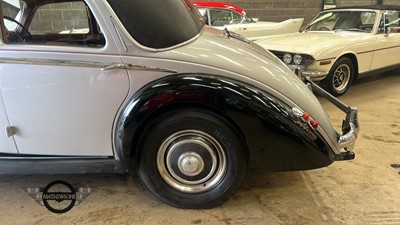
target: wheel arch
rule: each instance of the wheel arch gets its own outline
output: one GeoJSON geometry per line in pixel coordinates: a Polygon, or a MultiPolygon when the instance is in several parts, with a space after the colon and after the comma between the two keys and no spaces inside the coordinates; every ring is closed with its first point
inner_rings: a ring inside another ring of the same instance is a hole
{"type": "Polygon", "coordinates": [[[193,107],[211,111],[228,120],[243,139],[250,160],[256,160],[255,164],[270,171],[283,171],[324,167],[332,163],[334,158],[331,150],[322,137],[317,134],[310,136],[310,132],[317,133],[313,131],[307,130],[297,125],[290,115],[291,108],[277,98],[263,91],[239,81],[224,77],[206,74],[176,74],[159,79],[145,86],[133,95],[125,106],[117,119],[114,140],[117,154],[127,169],[133,169],[136,163],[135,159],[139,135],[147,121],[169,110],[181,108],[193,107]],[[287,157],[288,151],[291,156],[287,157]]]}
{"type": "Polygon", "coordinates": [[[344,54],[339,57],[338,57],[336,61],[340,59],[340,58],[344,58],[344,57],[348,58],[352,61],[354,70],[354,77],[357,77],[359,73],[359,68],[358,61],[357,57],[355,53],[347,53],[345,54],[344,54]]]}

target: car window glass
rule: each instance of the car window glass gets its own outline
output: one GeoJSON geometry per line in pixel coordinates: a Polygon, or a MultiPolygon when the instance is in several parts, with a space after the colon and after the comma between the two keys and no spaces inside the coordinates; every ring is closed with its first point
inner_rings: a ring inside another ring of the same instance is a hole
{"type": "Polygon", "coordinates": [[[211,26],[223,26],[231,23],[233,15],[232,15],[231,11],[227,10],[219,9],[210,9],[210,12],[211,26]]]}
{"type": "Polygon", "coordinates": [[[329,12],[327,13],[321,13],[311,22],[307,28],[307,30],[332,30],[336,22],[338,14],[334,14],[334,13],[329,12]]]}
{"type": "MultiPolygon", "coordinates": [[[[47,0],[36,0],[27,4],[20,21],[4,18],[8,23],[17,24],[16,30],[6,26],[7,30],[7,42],[11,44],[33,44],[46,45],[95,47],[98,48],[105,46],[105,39],[94,17],[89,8],[83,1],[57,1],[57,4],[47,0]]],[[[3,13],[8,11],[2,7],[3,13]]]]}
{"type": "Polygon", "coordinates": [[[57,33],[89,33],[89,26],[86,8],[84,2],[66,2],[64,3],[57,3],[49,4],[39,7],[35,14],[29,27],[30,34],[36,34],[57,33]]]}
{"type": "Polygon", "coordinates": [[[399,33],[400,28],[400,24],[399,11],[388,11],[384,13],[385,21],[385,30],[386,32],[395,33],[399,33]]]}
{"type": "Polygon", "coordinates": [[[202,8],[198,8],[199,11],[202,16],[206,16],[207,10],[208,9],[202,8]]]}
{"type": "Polygon", "coordinates": [[[174,46],[189,40],[197,36],[204,26],[204,20],[195,6],[188,0],[150,0],[135,1],[131,0],[107,0],[107,1],[127,31],[136,42],[143,46],[156,49],[167,48],[174,46]]]}
{"type": "Polygon", "coordinates": [[[233,19],[233,23],[235,24],[243,22],[242,21],[242,16],[239,14],[235,12],[232,13],[233,19]]]}
{"type": "Polygon", "coordinates": [[[374,24],[375,22],[375,20],[376,16],[374,12],[362,12],[361,15],[361,20],[363,25],[370,24],[374,24]]]}
{"type": "Polygon", "coordinates": [[[371,32],[373,28],[374,22],[376,17],[376,13],[371,11],[333,11],[331,12],[325,12],[318,15],[310,24],[307,28],[308,31],[323,31],[344,30],[362,32],[371,32]]]}
{"type": "Polygon", "coordinates": [[[361,20],[361,24],[359,26],[360,29],[365,31],[367,32],[371,32],[373,28],[376,18],[376,13],[374,12],[363,12],[360,14],[361,20]]]}

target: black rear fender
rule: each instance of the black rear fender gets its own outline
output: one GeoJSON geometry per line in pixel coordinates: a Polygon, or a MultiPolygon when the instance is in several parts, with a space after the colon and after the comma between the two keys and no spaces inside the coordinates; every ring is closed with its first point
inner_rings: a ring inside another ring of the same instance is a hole
{"type": "Polygon", "coordinates": [[[243,138],[252,163],[257,167],[266,169],[270,171],[282,171],[319,168],[328,165],[333,162],[334,157],[325,141],[315,131],[299,126],[298,122],[291,117],[291,108],[275,97],[257,88],[239,81],[223,77],[204,74],[179,74],[169,76],[155,81],[145,86],[132,96],[129,102],[124,108],[117,121],[115,141],[117,153],[126,165],[130,159],[136,159],[138,139],[147,121],[169,110],[188,107],[193,108],[207,109],[219,114],[230,121],[243,138]]]}

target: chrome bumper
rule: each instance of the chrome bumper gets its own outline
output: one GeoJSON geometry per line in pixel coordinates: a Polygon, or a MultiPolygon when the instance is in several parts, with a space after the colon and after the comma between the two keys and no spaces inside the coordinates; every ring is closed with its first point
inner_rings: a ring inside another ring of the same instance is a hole
{"type": "Polygon", "coordinates": [[[333,104],[336,106],[342,111],[346,113],[346,117],[342,124],[342,131],[343,135],[339,136],[337,145],[341,150],[342,148],[346,151],[335,155],[335,161],[355,159],[355,155],[352,151],[354,147],[358,134],[359,130],[358,113],[358,109],[355,107],[348,106],[344,103],[330,94],[312,81],[310,77],[305,77],[305,83],[311,87],[313,91],[317,92],[317,93],[326,98],[333,104]]]}
{"type": "Polygon", "coordinates": [[[299,76],[303,79],[307,77],[309,77],[313,80],[315,81],[319,81],[325,78],[329,73],[330,72],[324,71],[316,71],[306,70],[303,66],[289,65],[288,64],[289,69],[294,73],[299,76]]]}

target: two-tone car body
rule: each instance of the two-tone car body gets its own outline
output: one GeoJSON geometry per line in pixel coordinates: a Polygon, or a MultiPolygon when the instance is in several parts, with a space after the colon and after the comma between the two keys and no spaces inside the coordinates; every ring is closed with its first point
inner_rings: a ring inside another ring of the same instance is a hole
{"type": "Polygon", "coordinates": [[[400,24],[400,6],[373,5],[373,6],[352,7],[338,8],[321,11],[302,33],[266,38],[257,42],[261,46],[269,50],[283,61],[294,71],[298,68],[304,77],[309,77],[315,81],[321,81],[322,86],[331,93],[337,96],[345,93],[359,74],[389,69],[400,66],[400,24]]]}
{"type": "MultiPolygon", "coordinates": [[[[138,0],[130,1],[106,0],[3,0],[1,5],[0,24],[0,127],[0,173],[28,174],[45,173],[63,174],[68,173],[137,172],[144,185],[161,200],[175,207],[190,208],[207,208],[216,206],[224,202],[239,189],[249,164],[274,171],[302,170],[324,167],[335,161],[355,158],[352,151],[358,131],[357,110],[329,97],[331,101],[345,111],[347,116],[342,131],[337,132],[317,99],[305,84],[297,77],[276,57],[257,45],[227,31],[222,31],[207,27],[195,7],[188,1],[138,0]],[[161,4],[165,7],[153,7],[161,4]]],[[[318,90],[314,83],[308,83],[318,90]]]]}
{"type": "Polygon", "coordinates": [[[194,4],[199,10],[202,16],[205,18],[206,24],[217,29],[227,29],[230,31],[240,34],[246,38],[253,41],[267,36],[292,33],[298,33],[303,23],[304,18],[299,18],[289,19],[279,22],[275,22],[259,21],[248,16],[242,8],[236,5],[222,2],[201,2],[195,1],[194,4]]]}

